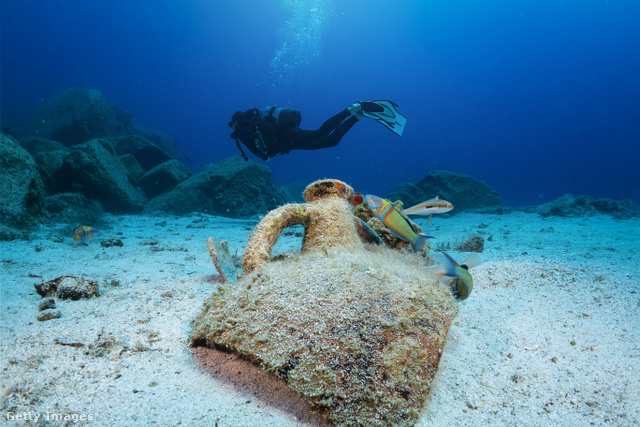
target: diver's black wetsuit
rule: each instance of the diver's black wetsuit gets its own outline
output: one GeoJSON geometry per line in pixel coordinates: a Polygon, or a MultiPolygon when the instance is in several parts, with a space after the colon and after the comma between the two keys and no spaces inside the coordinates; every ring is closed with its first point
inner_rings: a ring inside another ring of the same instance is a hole
{"type": "MultiPolygon", "coordinates": [[[[278,154],[285,154],[294,149],[303,150],[313,150],[337,146],[342,138],[358,120],[356,116],[351,114],[347,108],[325,121],[323,125],[317,130],[303,130],[297,126],[286,128],[260,119],[257,115],[258,110],[254,109],[254,119],[237,126],[231,136],[240,141],[255,155],[265,161],[278,154]]],[[[238,148],[243,151],[238,143],[238,148]]]]}

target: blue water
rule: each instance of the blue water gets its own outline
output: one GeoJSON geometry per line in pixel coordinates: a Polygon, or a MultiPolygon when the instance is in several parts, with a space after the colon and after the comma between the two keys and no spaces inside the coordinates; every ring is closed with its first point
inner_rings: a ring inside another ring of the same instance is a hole
{"type": "Polygon", "coordinates": [[[17,132],[35,109],[69,87],[97,88],[113,103],[132,113],[137,122],[165,131],[178,143],[180,154],[191,159],[192,170],[238,153],[227,124],[234,111],[277,104],[302,110],[302,128],[318,128],[325,119],[360,99],[389,99],[396,101],[409,120],[401,138],[371,120],[361,120],[336,148],[308,152],[295,151],[268,161],[275,183],[307,182],[324,177],[341,178],[363,192],[385,195],[398,183],[415,182],[435,168],[476,176],[497,190],[506,204],[513,206],[540,204],[567,193],[640,201],[640,2],[593,0],[480,1],[470,0],[337,1],[321,0],[244,0],[222,1],[113,0],[105,1],[3,0],[1,6],[1,120],[17,132]]]}

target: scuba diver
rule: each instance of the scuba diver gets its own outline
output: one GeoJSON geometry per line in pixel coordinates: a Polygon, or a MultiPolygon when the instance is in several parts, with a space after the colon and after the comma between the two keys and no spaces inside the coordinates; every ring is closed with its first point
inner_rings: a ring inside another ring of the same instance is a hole
{"type": "Polygon", "coordinates": [[[397,104],[386,100],[357,102],[325,121],[323,125],[317,130],[304,130],[299,127],[301,122],[301,114],[298,110],[274,106],[266,107],[261,110],[254,108],[243,112],[239,111],[233,114],[232,118],[228,125],[233,129],[231,136],[235,141],[244,159],[249,160],[241,147],[240,141],[255,155],[265,161],[279,154],[288,154],[292,149],[305,150],[313,150],[337,146],[343,137],[360,118],[367,117],[372,118],[385,126],[401,137],[407,119],[399,113],[397,104]]]}

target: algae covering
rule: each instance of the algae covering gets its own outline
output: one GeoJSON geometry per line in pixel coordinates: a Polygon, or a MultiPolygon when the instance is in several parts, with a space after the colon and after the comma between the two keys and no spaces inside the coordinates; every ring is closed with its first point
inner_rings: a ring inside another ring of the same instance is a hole
{"type": "Polygon", "coordinates": [[[449,288],[423,272],[422,258],[379,247],[368,250],[346,251],[328,256],[320,252],[300,253],[282,261],[266,263],[261,269],[246,275],[236,284],[222,286],[206,301],[202,312],[196,319],[192,336],[193,344],[224,348],[238,353],[265,369],[281,377],[331,423],[342,425],[413,425],[418,418],[437,368],[450,324],[457,313],[457,305],[449,288]]]}

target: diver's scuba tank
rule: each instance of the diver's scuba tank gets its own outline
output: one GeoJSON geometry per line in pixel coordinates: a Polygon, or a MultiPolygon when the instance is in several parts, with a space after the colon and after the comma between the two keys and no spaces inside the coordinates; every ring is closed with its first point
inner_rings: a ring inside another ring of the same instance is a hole
{"type": "Polygon", "coordinates": [[[298,127],[301,122],[301,114],[298,110],[287,108],[282,108],[275,105],[274,106],[264,107],[260,112],[260,118],[266,122],[273,124],[282,128],[291,128],[298,127]]]}

